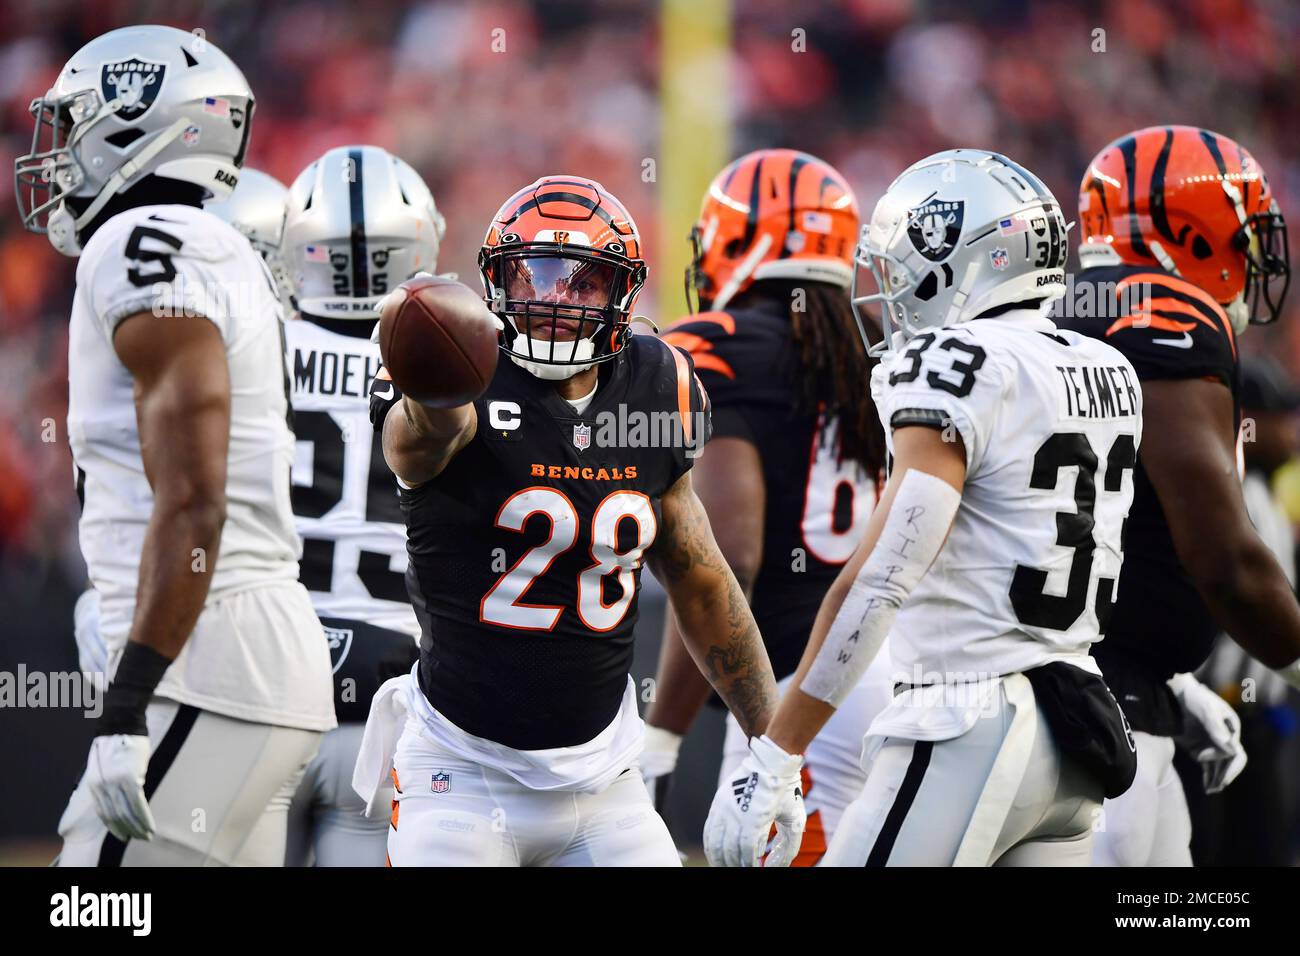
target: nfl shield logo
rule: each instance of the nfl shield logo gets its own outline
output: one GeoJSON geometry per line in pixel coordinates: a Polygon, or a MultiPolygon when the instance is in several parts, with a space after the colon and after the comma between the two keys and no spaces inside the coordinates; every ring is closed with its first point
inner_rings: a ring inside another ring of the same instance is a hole
{"type": "Polygon", "coordinates": [[[990,260],[993,268],[999,270],[1005,270],[1009,265],[1009,255],[1007,250],[1003,248],[995,248],[990,254],[990,260]]]}
{"type": "Polygon", "coordinates": [[[448,772],[440,771],[433,774],[431,780],[431,789],[433,793],[444,793],[449,792],[451,783],[451,776],[448,772]]]}
{"type": "Polygon", "coordinates": [[[101,92],[106,102],[118,100],[117,118],[125,122],[134,122],[146,114],[156,100],[165,78],[167,67],[165,63],[144,60],[137,57],[105,62],[101,69],[101,92]]]}
{"type": "Polygon", "coordinates": [[[582,424],[575,424],[573,432],[573,444],[579,450],[584,450],[590,447],[592,429],[590,425],[582,424]]]}

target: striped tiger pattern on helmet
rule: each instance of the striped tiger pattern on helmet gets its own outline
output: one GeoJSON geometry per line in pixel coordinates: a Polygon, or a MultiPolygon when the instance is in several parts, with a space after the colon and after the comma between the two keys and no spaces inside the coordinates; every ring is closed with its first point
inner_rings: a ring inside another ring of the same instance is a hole
{"type": "Polygon", "coordinates": [[[762,149],[738,158],[718,174],[710,185],[690,238],[693,244],[693,261],[687,272],[688,305],[693,290],[708,307],[719,310],[757,281],[768,278],[803,279],[826,282],[846,288],[851,284],[853,255],[861,220],[855,195],[844,177],[826,162],[806,153],[788,149],[762,149]]]}
{"type": "MultiPolygon", "coordinates": [[[[1080,185],[1079,207],[1083,238],[1079,251],[1083,265],[1118,261],[1130,265],[1159,267],[1188,281],[1225,305],[1247,293],[1251,278],[1290,276],[1285,261],[1285,226],[1263,170],[1243,146],[1222,134],[1189,126],[1160,126],[1130,132],[1105,147],[1090,163],[1080,185]]],[[[1286,288],[1283,282],[1281,295],[1275,295],[1278,310],[1286,288]]]]}

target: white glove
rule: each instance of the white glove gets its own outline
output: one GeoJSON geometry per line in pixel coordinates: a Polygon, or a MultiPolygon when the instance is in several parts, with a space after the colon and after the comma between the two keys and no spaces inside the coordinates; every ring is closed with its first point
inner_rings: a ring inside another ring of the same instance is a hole
{"type": "Polygon", "coordinates": [[[1225,788],[1239,775],[1246,765],[1247,757],[1240,740],[1241,724],[1235,710],[1215,692],[1190,674],[1177,674],[1167,682],[1178,698],[1189,718],[1186,739],[1195,757],[1202,767],[1204,788],[1207,794],[1217,793],[1225,788]]]}
{"type": "Polygon", "coordinates": [[[663,810],[662,799],[666,792],[668,779],[675,769],[682,740],[682,735],[646,724],[644,739],[644,747],[639,760],[640,770],[655,809],[663,810]],[[665,793],[659,793],[662,788],[665,793]]]}
{"type": "Polygon", "coordinates": [[[149,740],[146,736],[120,734],[95,737],[92,741],[86,772],[86,782],[100,819],[114,836],[121,840],[137,839],[148,840],[155,834],[155,824],[143,789],[150,756],[149,740]]]}
{"type": "Polygon", "coordinates": [[[799,850],[806,819],[801,788],[802,755],[789,755],[767,737],[763,736],[750,740],[750,755],[732,772],[727,774],[713,801],[704,830],[704,849],[711,866],[761,866],[771,826],[776,823],[777,833],[766,862],[769,867],[788,867],[799,850]]]}

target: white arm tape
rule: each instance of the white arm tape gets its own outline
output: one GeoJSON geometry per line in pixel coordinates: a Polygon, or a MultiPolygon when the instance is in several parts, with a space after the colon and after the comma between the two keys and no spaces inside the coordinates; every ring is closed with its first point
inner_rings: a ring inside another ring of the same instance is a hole
{"type": "Polygon", "coordinates": [[[800,688],[803,692],[838,708],[864,674],[893,625],[898,610],[939,554],[961,501],[961,494],[945,481],[927,473],[910,468],[900,484],[877,543],[860,570],[800,688]]]}

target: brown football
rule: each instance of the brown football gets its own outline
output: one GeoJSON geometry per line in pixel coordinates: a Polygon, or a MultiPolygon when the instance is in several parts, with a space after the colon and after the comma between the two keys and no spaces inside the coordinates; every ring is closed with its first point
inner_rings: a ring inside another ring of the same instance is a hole
{"type": "Polygon", "coordinates": [[[426,406],[448,408],[472,402],[484,392],[494,376],[498,354],[498,335],[496,322],[480,295],[458,281],[440,277],[419,277],[403,283],[384,301],[380,317],[379,342],[382,360],[400,391],[426,406]]]}

